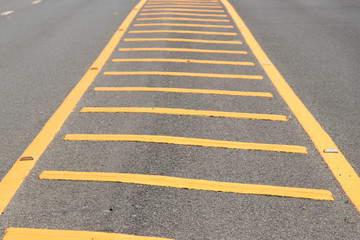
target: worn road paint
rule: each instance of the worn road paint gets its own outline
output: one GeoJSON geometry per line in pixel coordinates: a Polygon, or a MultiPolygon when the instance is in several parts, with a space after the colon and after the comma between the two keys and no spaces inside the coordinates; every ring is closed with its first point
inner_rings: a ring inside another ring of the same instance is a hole
{"type": "Polygon", "coordinates": [[[133,42],[152,41],[164,41],[179,42],[183,42],[202,43],[221,44],[235,44],[240,45],[243,43],[240,41],[230,41],[214,40],[192,39],[174,38],[127,38],[122,41],[129,42],[133,42]]]}
{"type": "Polygon", "coordinates": [[[134,24],[133,26],[137,27],[144,26],[174,26],[191,27],[196,27],[213,28],[233,28],[233,26],[231,25],[216,25],[198,24],[186,24],[168,23],[151,23],[147,24],[134,24]]]}
{"type": "Polygon", "coordinates": [[[212,8],[212,9],[216,8],[218,9],[223,7],[221,6],[210,6],[200,5],[202,6],[195,5],[197,6],[191,5],[156,5],[154,6],[144,6],[144,8],[150,8],[167,7],[171,7],[188,8],[198,9],[207,8],[212,8]]]}
{"type": "Polygon", "coordinates": [[[13,11],[7,11],[0,14],[2,16],[7,16],[15,12],[13,11]]]}
{"type": "Polygon", "coordinates": [[[85,107],[80,110],[81,113],[150,113],[159,114],[182,115],[198,116],[207,117],[213,117],[230,118],[249,119],[262,120],[283,121],[287,121],[287,117],[284,115],[267,114],[247,113],[230,112],[214,111],[198,110],[188,109],[166,108],[157,108],[135,107],[85,107]]]}
{"type": "Polygon", "coordinates": [[[214,53],[233,54],[247,54],[247,51],[240,51],[224,50],[220,50],[202,49],[198,49],[180,48],[119,48],[118,51],[165,51],[184,52],[190,52],[209,53],[214,53]]]}
{"type": "Polygon", "coordinates": [[[149,2],[145,5],[148,6],[157,6],[165,4],[169,4],[184,5],[191,5],[196,7],[197,5],[206,6],[221,6],[221,4],[217,3],[200,3],[184,2],[173,2],[170,1],[166,2],[149,2]]]}
{"type": "Polygon", "coordinates": [[[42,2],[42,0],[35,0],[37,1],[33,1],[32,4],[34,5],[38,4],[42,2]]]}
{"type": "Polygon", "coordinates": [[[205,64],[211,64],[226,65],[230,65],[249,66],[254,66],[254,63],[252,62],[247,62],[227,61],[222,61],[206,60],[186,59],[142,59],[138,58],[140,59],[113,59],[112,62],[167,62],[182,63],[186,63],[205,64]]]}
{"type": "Polygon", "coordinates": [[[3,240],[64,240],[172,240],[167,238],[150,237],[144,236],[137,236],[124,234],[110,233],[94,232],[84,231],[62,230],[37,229],[26,228],[8,228],[4,236],[3,240]]]}
{"type": "Polygon", "coordinates": [[[336,145],[302,102],[297,96],[280,73],[272,63],[240,17],[230,3],[226,0],[221,0],[238,27],[245,40],[271,81],[277,89],[279,93],[295,116],[316,147],[318,151],[341,186],[358,211],[360,212],[360,178],[341,152],[335,153],[324,153],[324,149],[329,148],[339,149],[336,145]],[[271,63],[266,65],[260,63],[271,63]]]}
{"type": "Polygon", "coordinates": [[[155,9],[145,9],[141,10],[142,12],[155,11],[172,11],[189,12],[211,12],[224,13],[224,10],[212,10],[196,9],[187,9],[183,8],[185,9],[173,8],[159,8],[155,9]]]}
{"type": "Polygon", "coordinates": [[[68,134],[64,136],[64,140],[78,141],[119,141],[140,142],[161,143],[181,145],[200,146],[204,147],[225,148],[247,150],[270,151],[277,152],[294,153],[307,154],[307,149],[303,146],[290,145],[272,144],[257,143],[243,142],[237,142],[220,140],[216,140],[195,138],[190,138],[169,136],[147,135],[134,135],[112,134],[68,134]]]}
{"type": "Polygon", "coordinates": [[[161,20],[168,20],[185,21],[197,21],[214,22],[230,22],[230,20],[224,19],[209,19],[191,18],[182,18],[164,17],[161,17],[157,18],[137,18],[136,21],[144,21],[161,20]]]}
{"type": "Polygon", "coordinates": [[[8,172],[0,183],[0,214],[2,214],[4,210],[35,164],[57,133],[78,102],[95,78],[116,47],[126,30],[134,19],[141,7],[145,4],[146,0],[141,0],[126,18],[119,28],[124,30],[122,31],[116,31],[111,39],[87,72],[85,74],[48,121],[32,142],[22,154],[8,172]],[[20,159],[25,156],[33,156],[34,160],[32,161],[20,161],[20,159]]]}
{"type": "Polygon", "coordinates": [[[316,200],[323,200],[332,201],[334,200],[330,191],[319,189],[298,188],[275,186],[267,185],[249,184],[226,182],[182,178],[156,175],[148,175],[124,173],[112,173],[90,172],[51,171],[45,171],[40,174],[39,179],[48,180],[59,180],[82,181],[116,182],[138,184],[156,186],[177,188],[199,190],[244,194],[264,195],[273,196],[298,198],[302,198],[316,200]]]}
{"type": "Polygon", "coordinates": [[[227,15],[223,14],[203,14],[189,13],[185,13],[169,12],[162,12],[158,13],[142,13],[138,14],[141,16],[154,15],[174,15],[191,16],[205,16],[222,17],[228,17],[227,15]]]}
{"type": "Polygon", "coordinates": [[[237,96],[261,97],[273,97],[272,93],[266,92],[255,92],[233,91],[219,90],[197,89],[175,88],[167,88],[145,87],[96,87],[95,86],[94,91],[108,91],[113,92],[130,91],[151,92],[160,92],[179,93],[183,93],[204,94],[224,95],[237,96]]]}
{"type": "Polygon", "coordinates": [[[171,33],[190,34],[195,34],[214,35],[219,35],[232,36],[236,36],[237,34],[238,33],[230,32],[219,32],[203,31],[199,31],[181,30],[135,30],[127,32],[131,34],[142,33],[171,33]]]}

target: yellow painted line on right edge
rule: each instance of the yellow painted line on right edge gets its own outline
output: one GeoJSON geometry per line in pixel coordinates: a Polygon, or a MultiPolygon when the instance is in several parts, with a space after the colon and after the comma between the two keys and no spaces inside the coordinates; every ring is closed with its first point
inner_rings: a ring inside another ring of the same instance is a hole
{"type": "Polygon", "coordinates": [[[139,142],[158,143],[162,143],[179,145],[200,146],[205,147],[224,148],[246,150],[268,151],[275,152],[296,153],[303,154],[307,154],[307,149],[303,146],[290,145],[276,144],[254,143],[250,142],[239,142],[219,140],[206,139],[196,138],[190,138],[171,136],[147,135],[135,135],[113,134],[66,134],[63,140],[76,141],[112,141],[139,142]]]}
{"type": "Polygon", "coordinates": [[[295,116],[312,141],[325,162],[343,189],[358,211],[360,212],[360,178],[353,168],[330,137],[317,121],[291,88],[274,65],[272,63],[238,14],[230,3],[226,0],[221,0],[221,1],[233,19],[250,48],[279,93],[295,116]],[[337,152],[329,153],[325,152],[325,149],[335,149],[337,152]]]}
{"type": "Polygon", "coordinates": [[[87,181],[116,182],[147,185],[165,187],[209,191],[243,194],[248,194],[274,196],[310,199],[315,200],[321,200],[332,201],[334,200],[330,191],[319,189],[298,188],[275,186],[267,185],[249,184],[226,182],[182,178],[165,176],[122,173],[94,172],[54,171],[44,171],[40,174],[39,179],[46,180],[87,181]]]}

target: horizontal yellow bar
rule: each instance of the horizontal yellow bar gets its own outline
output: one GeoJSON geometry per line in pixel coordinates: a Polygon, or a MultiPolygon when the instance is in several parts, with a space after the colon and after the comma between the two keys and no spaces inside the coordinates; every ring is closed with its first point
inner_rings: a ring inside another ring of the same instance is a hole
{"type": "Polygon", "coordinates": [[[110,233],[96,232],[84,231],[62,230],[37,229],[26,228],[8,228],[4,236],[3,240],[64,240],[123,240],[171,240],[167,238],[150,237],[142,236],[137,236],[124,234],[110,233]]]}
{"type": "MultiPolygon", "coordinates": [[[[218,1],[201,1],[197,0],[199,1],[185,0],[171,0],[173,2],[183,2],[198,3],[221,3],[218,1]]],[[[150,0],[149,0],[148,3],[153,3],[166,2],[170,0],[150,0]]]]}
{"type": "Polygon", "coordinates": [[[137,27],[144,26],[173,26],[190,27],[197,27],[214,28],[234,28],[233,26],[229,25],[216,25],[198,24],[185,24],[167,23],[151,23],[147,24],[134,24],[133,26],[137,27]]]}
{"type": "Polygon", "coordinates": [[[150,71],[114,71],[110,72],[104,72],[103,75],[113,75],[111,76],[118,75],[155,75],[170,76],[174,76],[195,77],[200,77],[219,78],[223,78],[240,79],[244,79],[259,80],[263,79],[263,77],[259,75],[246,75],[228,74],[224,74],[204,73],[180,72],[170,72],[150,71]]]}
{"type": "Polygon", "coordinates": [[[157,5],[153,6],[144,6],[144,8],[148,8],[165,7],[176,7],[187,8],[187,7],[195,9],[202,8],[222,8],[222,6],[207,6],[203,5],[199,6],[195,5],[197,6],[191,5],[157,5]]]}
{"type": "Polygon", "coordinates": [[[59,180],[82,181],[116,182],[138,184],[156,186],[177,188],[186,189],[222,192],[244,194],[264,195],[273,196],[310,199],[315,200],[322,200],[333,201],[332,193],[328,190],[316,189],[301,188],[283,187],[267,185],[249,184],[226,182],[193,179],[154,175],[148,175],[124,173],[91,172],[57,171],[44,171],[40,174],[39,179],[48,180],[59,180]]]}
{"type": "Polygon", "coordinates": [[[141,10],[142,12],[153,11],[175,11],[192,12],[213,12],[222,13],[225,11],[223,10],[215,10],[199,9],[187,9],[183,8],[185,9],[173,8],[157,8],[155,9],[145,9],[141,10]]]}
{"type": "Polygon", "coordinates": [[[205,60],[185,59],[155,59],[151,58],[153,59],[113,59],[112,62],[165,62],[184,63],[188,63],[207,64],[211,64],[230,65],[237,65],[254,66],[254,63],[252,62],[248,62],[228,61],[223,61],[205,60]]]}
{"type": "Polygon", "coordinates": [[[161,92],[180,93],[184,93],[205,94],[223,95],[240,96],[262,97],[273,97],[272,93],[266,92],[254,92],[236,91],[216,90],[200,89],[196,89],[174,88],[168,88],[146,87],[96,87],[95,86],[94,91],[130,91],[151,92],[161,92]]]}
{"type": "Polygon", "coordinates": [[[80,141],[117,141],[140,142],[161,143],[181,145],[201,146],[205,147],[224,148],[236,149],[249,150],[268,151],[279,152],[294,153],[298,153],[307,154],[307,149],[303,146],[288,145],[270,144],[256,143],[244,142],[235,142],[231,141],[215,140],[195,138],[176,137],[170,136],[146,135],[132,135],[110,134],[66,134],[63,140],[80,141]]]}
{"type": "Polygon", "coordinates": [[[117,50],[120,51],[165,51],[184,52],[189,52],[208,53],[216,53],[235,54],[247,54],[247,51],[241,51],[223,50],[218,50],[202,49],[198,49],[180,48],[121,48],[117,50]]]}
{"type": "Polygon", "coordinates": [[[184,5],[192,5],[197,6],[195,5],[212,6],[221,6],[221,4],[219,3],[200,3],[184,2],[169,1],[166,1],[162,2],[149,2],[145,5],[149,6],[153,6],[165,4],[169,4],[184,5]]]}
{"type": "Polygon", "coordinates": [[[168,12],[161,12],[159,13],[142,13],[138,14],[141,16],[152,15],[174,15],[191,16],[206,16],[223,17],[229,17],[225,14],[204,14],[188,13],[184,13],[168,12]]]}
{"type": "Polygon", "coordinates": [[[181,30],[137,30],[135,31],[129,31],[128,33],[132,34],[141,33],[174,33],[191,34],[195,34],[214,35],[219,35],[232,36],[236,36],[237,34],[238,33],[228,32],[219,32],[203,31],[199,31],[181,30]]]}
{"type": "Polygon", "coordinates": [[[129,42],[150,41],[164,41],[179,42],[183,42],[202,43],[223,44],[242,44],[242,42],[238,41],[231,41],[213,40],[209,40],[195,39],[191,39],[173,38],[127,38],[122,41],[129,42]]]}
{"type": "Polygon", "coordinates": [[[246,119],[266,120],[277,121],[287,121],[287,117],[283,115],[267,114],[245,113],[231,112],[211,111],[199,110],[186,109],[166,108],[156,108],[134,107],[85,107],[80,110],[81,113],[150,113],[159,114],[182,115],[196,116],[209,117],[233,118],[246,119]]]}
{"type": "Polygon", "coordinates": [[[160,17],[156,18],[137,18],[136,21],[143,21],[160,20],[171,20],[188,21],[197,21],[214,22],[230,22],[229,20],[225,19],[209,19],[191,18],[182,18],[164,17],[160,17]]]}

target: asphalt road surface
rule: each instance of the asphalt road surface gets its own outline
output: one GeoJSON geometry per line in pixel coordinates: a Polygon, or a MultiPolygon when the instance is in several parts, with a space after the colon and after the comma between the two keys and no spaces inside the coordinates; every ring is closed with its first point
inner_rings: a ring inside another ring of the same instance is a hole
{"type": "Polygon", "coordinates": [[[118,0],[44,0],[40,1],[0,0],[0,133],[2,138],[0,151],[0,239],[143,239],[147,236],[168,239],[358,239],[360,232],[359,160],[360,118],[359,98],[360,54],[360,2],[355,0],[228,0],[234,9],[224,0],[150,0],[146,1],[118,0]],[[324,130],[318,129],[281,80],[281,75],[324,130]],[[322,136],[323,131],[327,133],[336,145],[322,136]],[[261,47],[270,60],[266,59],[257,46],[261,47]],[[328,148],[336,153],[323,153],[328,148]],[[347,162],[353,167],[345,168],[347,162]]]}

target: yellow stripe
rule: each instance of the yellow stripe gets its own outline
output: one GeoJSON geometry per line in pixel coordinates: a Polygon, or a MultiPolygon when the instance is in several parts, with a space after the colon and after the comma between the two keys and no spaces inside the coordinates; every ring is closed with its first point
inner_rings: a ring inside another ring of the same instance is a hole
{"type": "Polygon", "coordinates": [[[172,20],[189,21],[197,21],[214,22],[230,22],[229,20],[225,19],[209,19],[191,18],[182,18],[164,17],[161,17],[157,18],[137,18],[136,21],[143,21],[160,20],[172,20]]]}
{"type": "Polygon", "coordinates": [[[217,53],[236,54],[247,54],[247,52],[245,51],[241,51],[223,50],[219,50],[201,49],[197,49],[179,48],[120,48],[119,51],[166,51],[185,52],[190,52],[209,53],[217,53]]]}
{"type": "Polygon", "coordinates": [[[221,35],[232,36],[236,36],[237,34],[238,33],[226,32],[219,32],[203,31],[199,31],[181,30],[138,30],[136,31],[129,31],[128,33],[132,34],[141,33],[176,33],[191,34],[195,34],[214,35],[221,35]]]}
{"type": "Polygon", "coordinates": [[[133,26],[137,27],[142,26],[175,26],[192,27],[197,27],[214,28],[233,28],[233,26],[229,25],[215,25],[197,24],[185,24],[167,23],[152,23],[148,24],[134,24],[133,26]]]}
{"type": "Polygon", "coordinates": [[[129,42],[148,41],[163,41],[180,42],[184,42],[203,43],[222,44],[242,44],[242,42],[238,41],[229,41],[213,40],[191,39],[173,38],[127,38],[122,41],[129,42]]]}
{"type": "MultiPolygon", "coordinates": [[[[218,1],[200,1],[184,0],[171,0],[173,2],[183,2],[198,3],[221,3],[218,1]]],[[[149,0],[148,3],[157,3],[170,1],[168,0],[149,0]]]]}
{"type": "Polygon", "coordinates": [[[177,188],[210,191],[245,194],[263,195],[298,198],[302,198],[316,200],[323,200],[332,201],[334,200],[330,191],[318,189],[299,188],[272,186],[268,185],[248,184],[203,180],[183,178],[154,175],[148,175],[124,173],[113,173],[91,172],[51,171],[43,171],[38,178],[45,180],[59,180],[82,181],[116,182],[138,184],[156,186],[177,188]]]}
{"type": "Polygon", "coordinates": [[[190,5],[197,6],[195,5],[210,6],[221,6],[221,4],[217,3],[198,3],[184,2],[168,1],[164,2],[149,2],[145,5],[149,6],[153,6],[165,4],[169,4],[184,5],[190,5]]]}
{"type": "Polygon", "coordinates": [[[61,230],[38,229],[24,228],[8,228],[4,236],[3,240],[21,240],[19,239],[28,240],[106,240],[166,240],[171,240],[167,238],[150,237],[142,236],[137,236],[124,234],[110,233],[95,232],[83,231],[61,230]]]}
{"type": "Polygon", "coordinates": [[[81,113],[150,113],[159,114],[182,115],[198,116],[207,117],[217,117],[228,118],[251,119],[262,120],[281,121],[288,121],[285,115],[266,114],[245,113],[229,112],[213,111],[197,110],[186,109],[166,108],[155,108],[133,107],[85,107],[80,110],[81,113]]]}
{"type": "Polygon", "coordinates": [[[254,92],[234,91],[216,90],[200,89],[196,89],[174,88],[167,88],[145,87],[97,87],[93,89],[95,90],[93,91],[131,91],[152,92],[162,92],[181,93],[185,93],[206,94],[227,95],[236,96],[241,96],[262,97],[273,97],[272,93],[266,92],[254,92]]]}
{"type": "Polygon", "coordinates": [[[174,76],[195,77],[200,77],[219,78],[223,78],[240,79],[263,80],[263,77],[259,75],[247,75],[227,74],[223,74],[203,73],[181,72],[170,72],[150,71],[113,71],[111,72],[104,72],[103,75],[113,75],[111,76],[118,75],[155,75],[170,76],[174,76]]]}
{"type": "Polygon", "coordinates": [[[40,157],[52,140],[82,96],[91,84],[115,48],[132,21],[135,17],[141,7],[145,4],[146,0],[141,0],[127,17],[113,36],[104,49],[89,69],[74,88],[65,99],[64,101],[44,126],[32,142],[15,163],[0,183],[0,214],[2,213],[15,193],[40,157]],[[20,159],[25,156],[32,156],[34,160],[26,161],[20,161],[20,159]]]}
{"type": "Polygon", "coordinates": [[[223,148],[238,149],[247,150],[270,151],[278,152],[295,153],[299,153],[306,154],[307,152],[306,148],[302,146],[289,145],[269,144],[258,143],[242,142],[225,141],[221,140],[216,140],[193,138],[189,138],[168,136],[146,135],[132,135],[110,134],[68,134],[64,136],[64,140],[79,141],[119,141],[140,142],[161,143],[182,145],[201,146],[206,147],[223,148]]]}
{"type": "Polygon", "coordinates": [[[183,13],[167,12],[163,12],[159,13],[140,13],[139,15],[143,16],[150,15],[174,15],[191,16],[206,16],[223,17],[227,17],[227,15],[225,14],[204,14],[188,13],[183,13]]]}
{"type": "Polygon", "coordinates": [[[208,6],[202,5],[202,6],[186,5],[157,5],[153,6],[144,6],[144,8],[148,8],[165,7],[176,7],[187,8],[187,7],[195,9],[202,8],[222,8],[222,6],[208,6]]]}
{"type": "Polygon", "coordinates": [[[220,0],[224,5],[232,17],[246,41],[266,73],[284,100],[296,117],[299,122],[314,144],[320,154],[345,192],[360,213],[360,178],[341,152],[335,153],[324,153],[324,149],[330,148],[339,149],[336,145],[297,96],[267,56],[255,39],[243,21],[232,6],[227,0],[220,0]],[[266,62],[271,64],[269,65],[262,65],[266,62]]]}
{"type": "Polygon", "coordinates": [[[221,13],[219,12],[223,13],[225,11],[223,10],[212,10],[196,9],[187,9],[171,8],[158,8],[156,9],[145,9],[141,10],[142,12],[153,11],[176,11],[193,12],[216,12],[221,13]]]}
{"type": "Polygon", "coordinates": [[[185,63],[189,63],[208,64],[212,64],[231,65],[239,65],[254,66],[254,63],[250,62],[246,62],[228,61],[222,61],[204,60],[184,59],[113,59],[112,62],[166,62],[185,63]]]}

